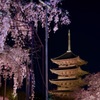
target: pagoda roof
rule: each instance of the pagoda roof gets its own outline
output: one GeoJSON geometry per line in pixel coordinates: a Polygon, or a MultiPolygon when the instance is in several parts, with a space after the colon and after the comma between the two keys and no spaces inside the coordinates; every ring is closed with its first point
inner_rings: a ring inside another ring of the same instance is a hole
{"type": "Polygon", "coordinates": [[[75,77],[82,76],[90,73],[87,73],[89,72],[84,71],[79,67],[73,67],[69,68],[63,67],[65,68],[60,68],[50,69],[51,72],[58,75],[59,77],[59,75],[62,76],[73,77],[74,76],[75,77]]]}
{"type": "Polygon", "coordinates": [[[57,89],[57,91],[67,91],[68,92],[76,90],[76,89],[80,89],[80,87],[76,86],[64,87],[62,87],[58,86],[57,89]]]}
{"type": "Polygon", "coordinates": [[[51,90],[53,91],[49,91],[52,92],[73,92],[73,90],[51,90]]]}
{"type": "Polygon", "coordinates": [[[67,79],[55,79],[49,80],[50,82],[51,83],[61,87],[79,87],[84,85],[84,81],[80,78],[71,78],[67,79]]]}
{"type": "Polygon", "coordinates": [[[52,60],[56,60],[67,59],[74,58],[78,56],[76,55],[71,51],[70,52],[66,51],[65,53],[57,57],[50,59],[52,60]]]}
{"type": "Polygon", "coordinates": [[[59,96],[63,94],[64,97],[64,95],[67,96],[71,93],[73,93],[73,90],[52,90],[48,92],[55,95],[59,95],[59,96]]]}
{"type": "MultiPolygon", "coordinates": [[[[50,94],[54,96],[59,97],[59,99],[57,100],[61,99],[59,100],[67,100],[68,98],[72,98],[73,97],[72,94],[73,96],[73,91],[69,90],[53,90],[48,92],[50,93],[50,94]]],[[[55,98],[55,100],[56,100],[56,99],[55,98]]]]}
{"type": "Polygon", "coordinates": [[[50,69],[51,70],[61,70],[70,69],[74,69],[78,67],[74,66],[71,66],[73,67],[63,67],[50,69]]]}
{"type": "Polygon", "coordinates": [[[79,57],[80,56],[75,56],[77,57],[64,59],[59,59],[57,58],[51,59],[52,62],[58,65],[60,66],[58,67],[67,67],[80,66],[86,64],[87,64],[87,62],[79,57]]]}
{"type": "Polygon", "coordinates": [[[71,80],[69,81],[73,80],[77,80],[79,78],[67,78],[65,79],[52,79],[52,81],[62,81],[71,80]]]}

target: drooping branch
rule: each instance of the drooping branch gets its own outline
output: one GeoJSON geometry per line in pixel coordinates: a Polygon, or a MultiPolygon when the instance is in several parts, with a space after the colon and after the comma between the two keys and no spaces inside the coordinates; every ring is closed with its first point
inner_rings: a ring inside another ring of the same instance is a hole
{"type": "MultiPolygon", "coordinates": [[[[46,18],[44,6],[38,2],[39,3],[34,2],[34,0],[30,2],[26,2],[25,0],[0,0],[0,74],[9,77],[7,76],[12,77],[13,73],[14,75],[14,95],[16,95],[16,89],[21,86],[24,78],[25,78],[26,74],[26,62],[30,63],[29,54],[28,50],[29,48],[26,50],[23,49],[24,46],[25,48],[25,40],[27,36],[29,43],[30,44],[32,43],[31,39],[32,39],[32,31],[30,24],[32,21],[34,29],[38,26],[38,22],[40,22],[43,29],[45,26],[45,16],[46,18]],[[14,46],[10,47],[6,46],[7,35],[10,33],[12,37],[14,42],[14,46]]],[[[54,26],[53,31],[55,32],[59,29],[59,25],[63,25],[62,24],[66,25],[70,24],[70,21],[68,16],[68,12],[67,10],[63,10],[58,7],[58,4],[62,1],[60,0],[50,0],[50,2],[46,2],[50,7],[47,12],[48,13],[47,20],[48,18],[48,23],[49,33],[52,29],[51,28],[51,23],[54,22],[54,26]]],[[[33,75],[33,82],[34,84],[33,89],[35,85],[34,78],[34,73],[33,75]]]]}

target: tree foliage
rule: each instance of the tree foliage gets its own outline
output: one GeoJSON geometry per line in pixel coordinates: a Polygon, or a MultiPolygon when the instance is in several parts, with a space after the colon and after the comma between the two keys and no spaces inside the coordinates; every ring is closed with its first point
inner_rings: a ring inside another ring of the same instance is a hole
{"type": "MultiPolygon", "coordinates": [[[[24,0],[0,0],[0,75],[1,75],[5,78],[12,77],[10,76],[14,75],[13,80],[14,78],[14,84],[13,89],[14,89],[13,93],[16,97],[16,91],[22,84],[23,80],[26,76],[26,69],[28,64],[29,66],[31,58],[29,57],[30,47],[25,48],[26,44],[26,40],[31,46],[32,42],[32,36],[34,33],[38,25],[38,22],[40,22],[43,29],[45,26],[45,21],[46,15],[45,10],[45,6],[41,0],[41,3],[37,3],[31,0],[32,1],[24,0]],[[9,44],[8,41],[13,41],[13,45],[9,44]],[[10,38],[8,38],[8,36],[10,33],[10,38]],[[27,41],[26,39],[27,37],[27,41]]],[[[70,22],[69,18],[68,17],[68,11],[59,8],[58,5],[61,1],[62,0],[50,0],[50,2],[46,2],[49,8],[48,8],[47,12],[48,26],[48,30],[51,31],[51,23],[53,20],[54,24],[54,29],[53,27],[54,32],[58,30],[58,26],[64,24],[64,25],[68,25],[70,22]]],[[[34,75],[33,78],[33,90],[34,88],[35,82],[34,75]]],[[[33,49],[32,47],[32,49],[31,52],[33,49]]],[[[33,72],[32,70],[31,72],[33,72]]]]}
{"type": "Polygon", "coordinates": [[[76,99],[74,100],[99,100],[100,98],[100,72],[99,72],[95,74],[91,74],[86,77],[85,80],[88,84],[87,88],[86,89],[82,89],[79,91],[75,91],[77,92],[76,95],[76,99]]]}

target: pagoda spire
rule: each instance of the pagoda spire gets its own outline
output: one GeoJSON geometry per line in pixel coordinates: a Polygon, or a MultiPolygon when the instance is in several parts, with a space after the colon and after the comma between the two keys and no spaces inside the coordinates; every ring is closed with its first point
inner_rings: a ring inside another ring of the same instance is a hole
{"type": "Polygon", "coordinates": [[[67,52],[71,52],[71,43],[70,34],[70,30],[68,30],[68,48],[67,52]]]}

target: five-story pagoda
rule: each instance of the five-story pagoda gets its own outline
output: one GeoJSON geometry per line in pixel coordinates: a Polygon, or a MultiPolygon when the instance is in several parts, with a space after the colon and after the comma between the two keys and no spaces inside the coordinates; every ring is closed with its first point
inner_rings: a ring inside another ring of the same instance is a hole
{"type": "Polygon", "coordinates": [[[49,80],[51,84],[55,84],[57,87],[57,89],[55,90],[50,91],[50,95],[51,94],[55,97],[57,98],[55,100],[58,98],[61,100],[68,100],[72,98],[72,94],[77,88],[81,88],[80,87],[85,85],[85,82],[81,79],[81,75],[82,76],[86,74],[88,74],[88,72],[84,71],[79,67],[88,63],[87,62],[83,60],[78,56],[75,55],[71,50],[70,31],[68,33],[68,48],[67,52],[66,52],[63,54],[55,58],[51,59],[52,62],[58,65],[58,68],[52,69],[50,69],[51,72],[59,76],[57,77],[59,78],[55,79],[49,80]]]}

